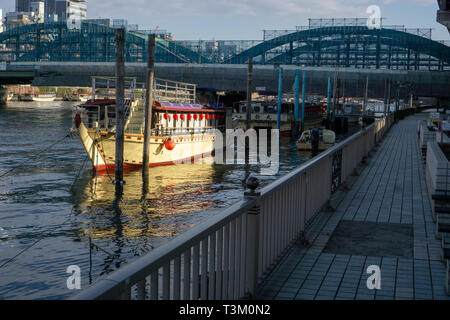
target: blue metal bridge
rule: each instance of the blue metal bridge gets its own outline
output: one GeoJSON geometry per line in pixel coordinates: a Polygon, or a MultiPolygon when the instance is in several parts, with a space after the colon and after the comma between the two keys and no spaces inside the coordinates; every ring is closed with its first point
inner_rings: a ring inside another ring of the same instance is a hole
{"type": "MultiPolygon", "coordinates": [[[[431,40],[431,29],[407,29],[403,26],[386,26],[380,29],[369,29],[357,19],[349,20],[345,23],[336,23],[337,19],[320,19],[320,23],[314,23],[317,19],[311,19],[308,27],[299,27],[295,30],[285,30],[265,31],[263,40],[247,41],[243,40],[209,41],[175,41],[167,39],[157,38],[156,62],[175,63],[196,63],[245,64],[249,58],[253,56],[255,64],[287,64],[303,66],[336,67],[348,67],[366,69],[423,70],[434,70],[441,71],[450,69],[450,47],[444,43],[431,40]]],[[[83,22],[79,28],[72,28],[65,23],[31,24],[8,30],[0,34],[0,61],[13,62],[42,62],[49,61],[72,62],[111,62],[115,60],[114,29],[106,26],[83,22]]],[[[127,31],[126,36],[126,62],[146,62],[147,34],[137,31],[127,31]]]]}

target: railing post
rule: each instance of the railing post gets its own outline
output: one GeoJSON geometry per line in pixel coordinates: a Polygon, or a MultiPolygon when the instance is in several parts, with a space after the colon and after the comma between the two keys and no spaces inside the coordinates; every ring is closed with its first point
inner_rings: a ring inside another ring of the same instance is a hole
{"type": "Polygon", "coordinates": [[[247,297],[254,297],[256,294],[258,282],[258,272],[260,233],[260,211],[261,213],[260,203],[261,193],[255,191],[259,184],[258,178],[251,176],[246,180],[246,184],[250,191],[244,193],[246,198],[255,199],[255,205],[248,211],[246,229],[246,268],[245,270],[246,274],[245,293],[247,297]]]}

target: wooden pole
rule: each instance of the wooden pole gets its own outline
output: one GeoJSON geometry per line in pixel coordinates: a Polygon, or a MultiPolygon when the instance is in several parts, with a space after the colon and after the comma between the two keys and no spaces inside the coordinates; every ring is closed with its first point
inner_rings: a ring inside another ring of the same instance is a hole
{"type": "Polygon", "coordinates": [[[277,114],[277,129],[280,130],[281,124],[281,117],[282,99],[282,85],[283,73],[283,69],[280,65],[279,69],[279,73],[278,90],[278,102],[277,107],[278,105],[277,114]]]}
{"type": "Polygon", "coordinates": [[[116,191],[118,191],[118,187],[122,188],[123,182],[123,166],[124,158],[123,160],[124,146],[124,93],[125,71],[124,53],[125,49],[124,43],[125,41],[125,33],[124,29],[116,29],[115,34],[116,66],[115,64],[116,88],[116,133],[115,137],[116,141],[115,148],[115,177],[116,191]]]}
{"type": "Polygon", "coordinates": [[[251,129],[251,110],[252,90],[252,83],[253,63],[253,59],[251,56],[248,60],[248,64],[247,85],[247,100],[246,121],[246,128],[247,130],[251,129]]]}
{"type": "Polygon", "coordinates": [[[304,125],[305,123],[304,118],[305,120],[305,113],[306,95],[306,70],[303,70],[302,75],[302,99],[301,118],[301,129],[302,133],[305,127],[304,125]]]}
{"type": "Polygon", "coordinates": [[[366,110],[367,101],[368,97],[368,74],[366,77],[365,90],[364,96],[363,109],[364,114],[366,110]]]}
{"type": "Polygon", "coordinates": [[[146,88],[145,107],[145,120],[144,135],[143,158],[143,173],[145,176],[148,171],[149,166],[150,162],[150,144],[151,130],[152,110],[153,98],[152,94],[154,78],[154,68],[155,46],[155,34],[150,34],[148,42],[148,51],[146,88]]]}

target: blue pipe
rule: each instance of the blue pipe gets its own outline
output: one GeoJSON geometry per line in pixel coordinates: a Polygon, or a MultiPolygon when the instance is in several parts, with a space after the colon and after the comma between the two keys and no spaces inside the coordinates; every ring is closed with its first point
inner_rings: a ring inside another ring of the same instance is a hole
{"type": "Polygon", "coordinates": [[[303,125],[304,123],[304,117],[305,109],[306,91],[306,72],[304,69],[303,73],[302,88],[302,106],[301,119],[303,125]]]}
{"type": "Polygon", "coordinates": [[[283,70],[281,66],[279,69],[279,77],[278,96],[278,101],[277,120],[277,129],[280,130],[281,115],[282,99],[282,86],[283,70]]]}
{"type": "Polygon", "coordinates": [[[328,77],[328,85],[327,102],[327,117],[329,118],[331,111],[331,104],[332,86],[332,81],[331,77],[328,77]]]}
{"type": "Polygon", "coordinates": [[[300,70],[297,69],[296,71],[295,80],[295,95],[294,110],[294,114],[295,122],[298,123],[299,119],[299,99],[300,81],[300,70]]]}

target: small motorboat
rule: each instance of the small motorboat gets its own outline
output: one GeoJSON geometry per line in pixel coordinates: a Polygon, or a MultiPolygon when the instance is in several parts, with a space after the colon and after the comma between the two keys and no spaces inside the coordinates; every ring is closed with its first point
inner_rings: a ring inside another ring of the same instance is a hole
{"type": "Polygon", "coordinates": [[[313,129],[305,130],[297,141],[296,144],[299,151],[312,151],[313,149],[312,143],[313,135],[313,130],[318,130],[318,151],[322,151],[334,146],[335,142],[335,135],[334,131],[321,128],[315,128],[313,129]]]}
{"type": "Polygon", "coordinates": [[[55,101],[56,97],[56,95],[54,94],[38,94],[32,97],[32,99],[33,101],[38,102],[51,102],[55,101]]]}

